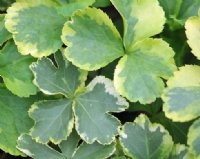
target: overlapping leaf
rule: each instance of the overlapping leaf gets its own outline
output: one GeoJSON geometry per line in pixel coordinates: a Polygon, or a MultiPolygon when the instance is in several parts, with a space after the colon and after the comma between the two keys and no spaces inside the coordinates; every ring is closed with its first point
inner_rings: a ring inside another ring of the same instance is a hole
{"type": "Polygon", "coordinates": [[[166,16],[168,19],[167,23],[169,24],[172,29],[178,29],[184,26],[185,22],[189,17],[194,16],[198,14],[198,11],[200,7],[200,0],[165,0],[159,0],[160,4],[163,8],[165,12],[166,16]]]}
{"type": "Polygon", "coordinates": [[[185,67],[181,67],[179,71],[175,73],[173,78],[170,79],[167,83],[168,87],[162,97],[165,103],[163,109],[167,117],[173,120],[174,121],[178,121],[182,122],[187,121],[194,119],[198,117],[200,113],[200,68],[199,66],[191,65],[186,65],[185,67]]]}
{"type": "Polygon", "coordinates": [[[20,53],[24,55],[30,54],[35,57],[47,56],[57,51],[62,46],[62,42],[60,37],[63,25],[66,20],[62,15],[58,14],[57,9],[56,11],[57,4],[50,0],[28,0],[30,1],[24,0],[20,0],[12,5],[8,10],[6,16],[6,20],[5,24],[8,31],[12,33],[14,40],[18,47],[20,53]]]}
{"type": "Polygon", "coordinates": [[[148,118],[144,115],[140,115],[140,116],[136,118],[134,123],[129,123],[125,124],[121,133],[120,141],[124,150],[125,153],[132,158],[137,159],[164,159],[168,157],[171,151],[173,144],[173,142],[168,132],[161,125],[157,124],[151,124],[148,118]]]}
{"type": "Polygon", "coordinates": [[[132,47],[133,43],[134,43],[145,38],[147,38],[157,34],[161,32],[162,31],[164,26],[165,20],[164,12],[160,6],[157,0],[111,0],[111,1],[116,8],[118,10],[122,17],[124,22],[124,44],[126,49],[129,49],[129,47],[132,47]]]}
{"type": "Polygon", "coordinates": [[[200,61],[200,39],[199,41],[200,37],[200,13],[199,11],[199,16],[194,17],[190,17],[187,21],[185,26],[186,30],[186,34],[188,39],[188,43],[192,50],[192,52],[200,61]]]}
{"type": "Polygon", "coordinates": [[[189,151],[188,147],[187,147],[184,145],[183,145],[178,144],[174,145],[171,153],[168,159],[195,159],[194,157],[189,151]]]}
{"type": "Polygon", "coordinates": [[[106,65],[122,55],[124,54],[122,42],[120,35],[110,19],[104,12],[98,9],[92,8],[88,8],[83,10],[76,12],[72,18],[72,20],[66,23],[63,29],[62,39],[64,43],[68,46],[65,51],[65,56],[75,65],[83,69],[88,70],[95,70],[105,66],[106,65]]]}
{"type": "Polygon", "coordinates": [[[4,18],[5,20],[5,15],[4,14],[0,14],[0,46],[5,42],[11,38],[11,34],[6,30],[5,26],[4,22],[5,24],[5,22],[4,18]]]}
{"type": "Polygon", "coordinates": [[[23,155],[21,152],[16,149],[17,141],[18,136],[22,133],[25,133],[29,131],[33,124],[32,120],[29,117],[27,112],[30,107],[30,105],[36,100],[32,97],[28,98],[20,98],[12,94],[5,87],[1,86],[0,87],[0,115],[0,149],[13,155],[23,155]]]}
{"type": "Polygon", "coordinates": [[[30,69],[29,70],[29,66],[35,59],[30,56],[24,56],[20,55],[13,41],[10,41],[6,43],[6,44],[0,52],[0,74],[3,78],[4,82],[8,89],[14,93],[15,94],[21,97],[27,97],[31,95],[33,95],[37,93],[37,87],[33,84],[32,79],[33,81],[33,76],[30,69]]]}
{"type": "MultiPolygon", "coordinates": [[[[45,158],[54,159],[64,159],[68,158],[73,159],[88,159],[92,158],[99,159],[103,159],[111,156],[115,150],[115,143],[113,143],[110,145],[101,145],[97,143],[92,144],[90,145],[85,143],[85,142],[80,145],[81,146],[75,145],[78,147],[73,147],[73,149],[71,149],[73,152],[73,154],[68,156],[67,154],[67,156],[53,149],[47,145],[38,143],[33,140],[30,135],[24,134],[19,137],[18,142],[17,148],[24,153],[29,156],[35,159],[47,159],[45,158]]],[[[73,135],[69,137],[69,140],[73,141],[74,137],[74,135],[73,135]]],[[[64,141],[63,142],[68,142],[68,140],[64,141]]],[[[72,146],[70,145],[66,144],[69,146],[72,146]]],[[[65,151],[67,150],[62,150],[65,151]]]]}
{"type": "Polygon", "coordinates": [[[164,83],[161,78],[168,79],[173,73],[176,68],[173,58],[174,53],[167,43],[160,39],[146,39],[134,45],[129,49],[127,53],[119,62],[116,68],[114,78],[114,83],[116,88],[118,92],[133,102],[138,101],[141,103],[150,103],[154,101],[156,97],[160,97],[164,88],[164,83]]]}
{"type": "Polygon", "coordinates": [[[87,142],[88,143],[92,143],[95,141],[97,141],[102,144],[108,144],[112,142],[117,134],[121,123],[108,112],[121,112],[125,110],[128,106],[128,103],[121,97],[117,94],[111,81],[101,76],[96,78],[88,85],[86,92],[76,97],[75,101],[74,112],[75,113],[76,129],[83,140],[87,142]]]}
{"type": "Polygon", "coordinates": [[[188,137],[188,145],[190,146],[190,150],[194,155],[195,159],[200,159],[200,132],[199,134],[200,130],[200,119],[199,119],[197,120],[196,120],[190,128],[189,130],[188,137]]]}

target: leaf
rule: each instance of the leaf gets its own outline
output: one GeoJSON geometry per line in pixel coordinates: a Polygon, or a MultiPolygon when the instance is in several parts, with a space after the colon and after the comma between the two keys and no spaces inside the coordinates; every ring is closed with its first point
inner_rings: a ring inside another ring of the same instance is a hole
{"type": "Polygon", "coordinates": [[[200,44],[199,40],[200,38],[200,10],[199,12],[199,16],[197,17],[190,17],[187,21],[185,25],[187,38],[188,38],[188,43],[192,50],[192,52],[200,61],[200,44]]]}
{"type": "Polygon", "coordinates": [[[88,144],[84,142],[78,146],[78,144],[80,141],[80,137],[74,129],[73,131],[70,136],[69,136],[67,140],[63,141],[62,142],[59,147],[60,147],[63,154],[65,154],[66,158],[77,159],[90,159],[88,158],[102,159],[107,158],[113,154],[115,150],[115,143],[113,143],[110,145],[102,145],[98,143],[88,144]]]}
{"type": "Polygon", "coordinates": [[[74,153],[77,148],[81,138],[80,137],[75,130],[75,128],[70,135],[67,139],[68,140],[63,140],[59,145],[60,148],[62,152],[62,154],[64,154],[66,158],[72,158],[72,157],[74,153]]]}
{"type": "Polygon", "coordinates": [[[115,117],[110,114],[110,112],[122,112],[128,107],[128,103],[121,97],[117,94],[111,81],[102,76],[98,76],[87,86],[86,92],[76,97],[73,109],[74,109],[76,129],[78,133],[84,141],[90,144],[96,141],[102,144],[110,144],[114,139],[117,134],[120,127],[120,122],[115,117]]]}
{"type": "Polygon", "coordinates": [[[11,38],[11,34],[6,30],[5,25],[5,23],[4,25],[5,21],[4,18],[5,20],[5,15],[4,14],[0,14],[0,46],[2,46],[2,44],[11,38]]]}
{"type": "Polygon", "coordinates": [[[110,0],[96,0],[96,2],[92,5],[95,7],[106,7],[110,6],[110,0]]]}
{"type": "Polygon", "coordinates": [[[1,0],[0,3],[1,1],[0,10],[0,11],[4,11],[13,3],[14,3],[15,0],[1,0]]]}
{"type": "Polygon", "coordinates": [[[172,75],[174,70],[177,70],[173,59],[174,53],[167,43],[160,39],[150,39],[150,38],[139,42],[134,45],[129,49],[127,53],[119,62],[116,68],[114,75],[114,83],[117,90],[120,94],[124,96],[132,102],[138,101],[143,104],[151,103],[156,100],[157,97],[160,97],[162,92],[164,88],[164,81],[160,78],[168,79],[172,75]]]}
{"type": "Polygon", "coordinates": [[[86,80],[87,74],[86,72],[80,70],[74,66],[66,60],[65,60],[60,52],[55,53],[55,59],[58,66],[57,68],[50,59],[46,58],[39,59],[36,63],[33,63],[30,67],[35,77],[34,82],[42,92],[49,95],[62,94],[66,96],[68,98],[74,96],[75,92],[80,85],[86,80]]]}
{"type": "Polygon", "coordinates": [[[88,8],[83,10],[78,11],[72,16],[72,20],[66,23],[63,29],[62,39],[64,43],[68,46],[65,50],[64,54],[70,62],[84,70],[96,70],[100,68],[105,66],[119,57],[123,55],[124,52],[121,38],[119,33],[112,22],[106,14],[102,11],[98,9],[92,8],[88,8]]]}
{"type": "Polygon", "coordinates": [[[124,22],[124,44],[126,49],[128,49],[137,41],[150,37],[159,33],[163,30],[165,22],[165,19],[164,12],[160,6],[159,5],[158,0],[111,0],[111,1],[122,17],[124,22]]]}
{"type": "Polygon", "coordinates": [[[33,76],[30,69],[29,70],[29,66],[35,59],[30,56],[23,56],[19,54],[17,48],[12,40],[6,43],[6,44],[0,52],[0,75],[3,77],[6,87],[15,94],[21,97],[27,97],[31,95],[33,95],[37,93],[37,87],[32,83],[33,77],[33,76]]]}
{"type": "Polygon", "coordinates": [[[28,134],[24,134],[19,137],[18,142],[17,148],[24,153],[29,156],[35,159],[65,159],[65,157],[61,154],[53,149],[47,145],[40,144],[35,142],[31,137],[32,136],[26,135],[28,134]]]}
{"type": "Polygon", "coordinates": [[[109,157],[114,153],[115,149],[115,143],[113,143],[109,145],[102,145],[96,142],[92,144],[88,144],[84,142],[84,144],[83,142],[75,152],[72,158],[73,159],[104,159],[109,157]]]}
{"type": "Polygon", "coordinates": [[[178,29],[183,28],[184,25],[186,20],[190,17],[192,16],[196,16],[198,13],[198,12],[200,5],[200,0],[165,0],[159,0],[160,4],[163,8],[166,14],[166,16],[168,19],[167,23],[169,24],[172,30],[174,30],[178,29]]]}
{"type": "Polygon", "coordinates": [[[56,11],[57,4],[50,0],[30,0],[28,1],[24,0],[20,0],[12,5],[8,10],[6,16],[5,21],[6,19],[5,25],[9,32],[12,32],[14,40],[18,47],[20,53],[24,55],[30,54],[35,57],[40,57],[47,56],[57,51],[62,46],[62,42],[60,36],[61,36],[62,28],[66,19],[62,15],[58,14],[57,9],[56,11]]]}
{"type": "Polygon", "coordinates": [[[200,68],[199,66],[191,65],[186,65],[185,67],[181,67],[180,66],[179,71],[175,72],[174,77],[171,78],[167,83],[168,87],[167,88],[162,96],[163,101],[164,101],[163,111],[165,112],[166,116],[174,121],[182,122],[189,121],[198,117],[200,113],[200,68]]]}
{"type": "Polygon", "coordinates": [[[29,112],[30,117],[34,120],[35,124],[33,128],[31,130],[31,135],[37,142],[42,143],[48,143],[49,140],[54,143],[57,144],[61,142],[63,140],[67,139],[72,130],[74,122],[74,119],[72,111],[72,100],[62,99],[61,100],[57,100],[41,101],[33,104],[29,112]]]}
{"type": "Polygon", "coordinates": [[[192,152],[194,154],[195,158],[196,159],[200,159],[200,133],[199,135],[200,129],[200,119],[199,119],[197,120],[196,120],[190,128],[189,130],[188,137],[188,145],[190,146],[189,149],[190,147],[190,152],[192,152]]]}
{"type": "Polygon", "coordinates": [[[159,124],[154,124],[150,123],[149,119],[144,115],[140,115],[140,116],[136,118],[134,123],[127,123],[125,124],[121,133],[120,141],[124,149],[124,152],[129,156],[135,159],[166,159],[169,155],[170,152],[173,145],[173,142],[169,134],[164,128],[164,127],[159,124]]]}
{"type": "Polygon", "coordinates": [[[59,13],[66,17],[71,17],[75,11],[86,8],[91,5],[96,1],[94,0],[83,0],[85,1],[79,0],[75,0],[75,1],[61,6],[57,8],[58,12],[59,13]]]}
{"type": "Polygon", "coordinates": [[[192,154],[189,153],[188,148],[184,145],[183,145],[178,144],[174,145],[171,153],[169,158],[167,159],[195,159],[192,154]]]}
{"type": "Polygon", "coordinates": [[[31,104],[34,102],[35,98],[31,97],[32,98],[20,98],[10,93],[5,87],[1,86],[0,87],[0,137],[0,149],[13,155],[17,156],[18,155],[22,155],[23,157],[23,153],[22,153],[16,149],[17,141],[18,136],[22,133],[27,133],[33,124],[32,120],[28,117],[28,113],[27,112],[31,104]]]}
{"type": "Polygon", "coordinates": [[[171,135],[174,142],[174,143],[178,143],[185,144],[187,143],[187,136],[189,128],[193,122],[194,121],[188,122],[174,122],[171,120],[165,117],[163,112],[159,113],[158,113],[152,116],[150,120],[152,120],[150,121],[157,123],[155,122],[159,123],[164,126],[169,133],[171,135]]]}

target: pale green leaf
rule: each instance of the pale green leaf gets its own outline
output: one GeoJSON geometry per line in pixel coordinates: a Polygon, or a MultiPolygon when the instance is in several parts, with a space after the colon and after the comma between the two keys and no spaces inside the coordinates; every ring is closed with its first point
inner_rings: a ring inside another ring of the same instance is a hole
{"type": "Polygon", "coordinates": [[[17,148],[24,153],[29,156],[35,159],[66,159],[63,155],[53,149],[47,145],[40,144],[35,142],[30,136],[26,134],[22,134],[18,139],[18,143],[17,148]]]}
{"type": "Polygon", "coordinates": [[[29,69],[29,65],[36,60],[30,56],[26,56],[20,55],[13,41],[10,41],[6,43],[6,44],[0,52],[0,74],[3,78],[5,84],[10,91],[15,94],[21,97],[29,97],[27,96],[33,95],[37,93],[37,88],[33,83],[33,76],[31,70],[29,69]]]}
{"type": "Polygon", "coordinates": [[[175,72],[174,77],[170,78],[170,79],[167,83],[168,87],[165,91],[162,97],[164,104],[163,109],[167,117],[173,120],[174,121],[178,121],[183,122],[188,121],[194,119],[198,117],[200,113],[200,68],[199,66],[191,65],[187,65],[184,67],[180,67],[179,71],[175,72]]]}
{"type": "Polygon", "coordinates": [[[37,142],[42,143],[48,143],[48,141],[51,141],[56,144],[60,143],[63,140],[67,139],[72,130],[74,122],[74,119],[72,111],[72,100],[62,99],[61,100],[57,100],[41,101],[33,104],[29,112],[30,117],[34,120],[35,124],[33,128],[31,130],[31,134],[32,136],[37,142]]]}
{"type": "Polygon", "coordinates": [[[190,17],[187,21],[185,26],[186,30],[186,34],[188,39],[188,43],[192,50],[192,52],[200,61],[200,13],[199,11],[199,16],[197,17],[190,17]]]}
{"type": "Polygon", "coordinates": [[[115,149],[115,143],[113,143],[109,145],[102,145],[96,142],[92,144],[88,144],[84,142],[84,143],[81,144],[75,152],[72,157],[72,159],[105,159],[109,157],[114,153],[115,149]]]}
{"type": "Polygon", "coordinates": [[[191,154],[190,153],[188,149],[185,145],[175,144],[177,145],[174,145],[171,153],[168,159],[195,159],[193,155],[191,154]]]}
{"type": "Polygon", "coordinates": [[[12,33],[14,40],[18,47],[20,53],[24,55],[30,54],[35,57],[40,57],[47,56],[57,51],[62,46],[62,42],[60,38],[63,26],[66,20],[62,15],[58,14],[56,7],[57,7],[57,3],[55,3],[51,0],[28,0],[30,1],[24,0],[20,0],[12,5],[8,10],[6,16],[5,20],[6,20],[5,24],[8,31],[12,33]]]}
{"type": "Polygon", "coordinates": [[[5,24],[5,22],[4,18],[5,20],[5,15],[4,14],[0,14],[0,46],[5,42],[11,38],[11,34],[6,30],[5,26],[4,22],[5,24]]]}
{"type": "Polygon", "coordinates": [[[61,149],[62,153],[63,154],[68,158],[72,158],[72,156],[74,153],[76,149],[77,148],[81,138],[80,137],[77,133],[75,129],[73,129],[72,133],[70,135],[67,139],[67,140],[62,141],[59,145],[60,149],[61,149]]]}
{"type": "Polygon", "coordinates": [[[17,141],[18,136],[22,133],[27,133],[33,124],[32,120],[29,117],[27,112],[30,107],[30,105],[34,102],[34,98],[20,98],[10,93],[5,87],[1,86],[0,87],[0,148],[4,151],[13,155],[23,155],[23,153],[22,153],[16,149],[17,141]]]}
{"type": "Polygon", "coordinates": [[[72,20],[66,23],[63,29],[62,39],[64,43],[68,46],[66,49],[64,54],[70,62],[71,62],[75,65],[83,69],[88,70],[96,70],[100,68],[105,66],[117,58],[123,55],[124,52],[122,42],[120,35],[112,22],[106,14],[102,11],[98,9],[92,8],[88,8],[83,10],[78,11],[72,16],[72,20]]]}
{"type": "Polygon", "coordinates": [[[65,95],[67,97],[72,97],[77,89],[84,81],[86,79],[87,73],[78,69],[66,60],[65,60],[60,52],[55,53],[55,59],[58,66],[56,67],[50,59],[46,58],[39,59],[36,63],[33,63],[30,67],[33,72],[35,77],[34,82],[38,87],[41,91],[48,95],[61,94],[65,95]]]}
{"type": "Polygon", "coordinates": [[[117,90],[120,94],[124,96],[132,102],[138,101],[143,104],[154,102],[157,97],[160,97],[162,92],[164,88],[164,81],[160,78],[168,79],[172,75],[174,70],[177,70],[173,59],[174,53],[167,43],[160,39],[150,39],[150,38],[139,42],[134,45],[128,50],[126,55],[120,60],[116,68],[114,75],[114,83],[117,90]]]}
{"type": "Polygon", "coordinates": [[[159,6],[159,4],[158,0],[111,0],[111,1],[116,8],[118,10],[122,17],[124,22],[124,44],[126,49],[129,49],[133,44],[134,43],[139,40],[150,37],[159,33],[163,30],[165,22],[165,18],[163,9],[159,6]]]}
{"type": "Polygon", "coordinates": [[[134,123],[129,123],[125,124],[121,133],[120,141],[124,150],[126,154],[134,159],[166,159],[169,155],[171,151],[173,144],[172,138],[171,138],[169,134],[164,128],[164,127],[158,124],[152,124],[149,120],[145,115],[140,115],[140,116],[136,118],[134,123]]]}
{"type": "Polygon", "coordinates": [[[120,122],[115,117],[110,114],[110,112],[121,112],[125,110],[128,106],[128,104],[125,99],[124,99],[117,94],[112,83],[113,82],[109,80],[104,77],[100,76],[94,79],[88,86],[86,92],[76,97],[74,107],[76,129],[83,140],[87,142],[88,143],[92,143],[96,141],[97,141],[102,144],[108,144],[112,142],[117,134],[120,127],[120,122]]]}
{"type": "Polygon", "coordinates": [[[200,130],[200,119],[199,119],[197,120],[196,120],[190,128],[189,130],[188,137],[188,145],[191,147],[189,147],[191,152],[194,154],[195,158],[196,159],[200,159],[200,132],[199,134],[200,130]]]}

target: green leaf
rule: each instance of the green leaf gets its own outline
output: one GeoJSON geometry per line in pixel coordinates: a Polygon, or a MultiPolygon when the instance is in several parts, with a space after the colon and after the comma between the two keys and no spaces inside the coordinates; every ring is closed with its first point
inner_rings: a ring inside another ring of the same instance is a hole
{"type": "Polygon", "coordinates": [[[172,119],[173,121],[177,121],[182,122],[189,121],[198,117],[200,113],[200,68],[199,66],[191,65],[187,65],[184,67],[180,67],[179,71],[175,72],[174,77],[171,78],[167,83],[168,87],[165,91],[162,97],[162,98],[164,102],[163,110],[168,118],[172,119]]]}
{"type": "Polygon", "coordinates": [[[102,145],[96,142],[92,144],[88,144],[84,142],[84,143],[81,144],[75,152],[72,158],[73,159],[103,159],[110,157],[114,152],[115,150],[115,143],[113,143],[109,145],[102,145]]]}
{"type": "Polygon", "coordinates": [[[167,23],[171,26],[169,27],[173,29],[171,30],[177,30],[175,29],[183,28],[184,25],[186,20],[190,17],[192,16],[196,16],[198,13],[198,12],[200,5],[200,0],[159,0],[160,4],[163,8],[165,12],[166,16],[168,19],[167,23]]]}
{"type": "Polygon", "coordinates": [[[124,149],[124,152],[129,156],[135,159],[166,159],[171,151],[172,145],[173,147],[173,142],[169,134],[164,128],[164,127],[158,124],[152,124],[149,120],[145,115],[140,115],[140,116],[136,118],[134,123],[127,123],[125,124],[121,133],[120,141],[124,149]]]}
{"type": "Polygon", "coordinates": [[[74,122],[74,119],[72,111],[72,100],[62,99],[60,100],[40,101],[41,102],[34,103],[29,111],[29,114],[31,118],[35,121],[35,125],[34,126],[31,130],[31,134],[32,136],[37,142],[42,143],[48,143],[48,141],[50,141],[56,144],[60,143],[63,140],[67,139],[72,130],[74,122]]]}
{"type": "Polygon", "coordinates": [[[6,30],[5,25],[5,23],[4,25],[5,21],[4,18],[5,20],[5,15],[4,14],[0,14],[0,46],[2,46],[2,44],[11,38],[11,34],[6,30]]]}
{"type": "Polygon", "coordinates": [[[61,36],[62,28],[66,20],[62,15],[58,14],[56,7],[59,5],[50,0],[28,0],[30,1],[24,0],[20,0],[12,5],[8,10],[6,16],[6,20],[5,24],[8,31],[12,33],[14,40],[18,47],[20,53],[24,55],[30,54],[35,57],[40,57],[47,56],[57,51],[62,46],[62,42],[60,36],[61,36]]]}
{"type": "Polygon", "coordinates": [[[3,78],[5,84],[7,88],[15,94],[21,97],[29,97],[27,96],[33,95],[37,93],[37,87],[33,84],[32,79],[33,81],[33,76],[30,69],[29,70],[29,66],[35,59],[30,56],[24,56],[20,55],[13,41],[10,41],[6,43],[6,44],[0,52],[0,74],[3,78]]]}
{"type": "Polygon", "coordinates": [[[0,0],[0,11],[5,11],[11,4],[15,2],[15,0],[0,0]]]}
{"type": "Polygon", "coordinates": [[[188,148],[184,145],[177,144],[175,145],[174,145],[171,153],[169,158],[167,159],[195,159],[193,155],[189,153],[189,152],[188,148]]]}
{"type": "Polygon", "coordinates": [[[165,19],[164,12],[160,6],[159,5],[158,0],[111,0],[111,1],[117,10],[118,10],[122,17],[124,22],[124,44],[126,49],[129,49],[136,41],[145,39],[144,38],[150,37],[159,33],[163,30],[165,22],[165,19]]]}
{"type": "Polygon", "coordinates": [[[24,134],[19,137],[18,142],[17,148],[24,153],[29,156],[35,159],[65,159],[65,157],[61,154],[53,149],[47,145],[40,144],[35,142],[31,137],[32,136],[26,135],[28,134],[24,134]]]}
{"type": "Polygon", "coordinates": [[[96,1],[94,0],[83,0],[85,1],[79,0],[75,0],[75,1],[61,6],[57,8],[58,12],[64,16],[67,17],[71,17],[75,11],[86,8],[91,5],[96,1]]]}
{"type": "Polygon", "coordinates": [[[92,143],[96,141],[97,141],[102,144],[110,144],[114,139],[117,134],[120,127],[120,122],[115,117],[110,114],[110,112],[121,112],[125,110],[128,106],[128,103],[121,97],[117,94],[111,81],[110,80],[105,78],[106,77],[99,76],[94,79],[88,86],[86,92],[76,97],[73,109],[74,109],[76,130],[81,137],[81,138],[88,143],[92,143]]]}
{"type": "Polygon", "coordinates": [[[116,68],[114,76],[114,83],[117,90],[120,94],[124,96],[132,102],[138,101],[143,104],[151,103],[151,102],[155,101],[157,97],[160,97],[162,92],[164,88],[164,81],[160,78],[168,79],[172,75],[174,70],[177,70],[173,59],[174,53],[167,43],[160,39],[151,39],[149,38],[144,40],[137,43],[130,48],[127,53],[119,62],[116,68]]]}
{"type": "Polygon", "coordinates": [[[110,1],[111,0],[96,0],[96,2],[92,5],[95,7],[107,7],[111,4],[110,1]]]}
{"type": "Polygon", "coordinates": [[[200,119],[196,120],[190,128],[189,130],[188,137],[188,145],[191,147],[189,147],[191,152],[195,155],[195,159],[200,159],[200,132],[199,134],[200,130],[200,119]]]}
{"type": "Polygon", "coordinates": [[[61,149],[62,153],[63,154],[68,158],[72,158],[73,155],[76,149],[77,148],[81,138],[80,137],[77,133],[75,129],[73,129],[72,133],[70,135],[67,139],[67,140],[62,141],[59,145],[60,149],[61,149]]]}
{"type": "Polygon", "coordinates": [[[66,23],[63,29],[62,39],[64,43],[68,46],[66,49],[64,54],[70,62],[71,62],[75,65],[85,70],[96,70],[100,68],[105,66],[117,58],[123,55],[124,52],[121,38],[119,33],[112,22],[106,14],[102,11],[98,9],[92,8],[88,8],[83,10],[78,11],[72,16],[72,20],[66,23]]]}
{"type": "Polygon", "coordinates": [[[58,66],[57,68],[50,59],[46,58],[39,59],[36,63],[33,63],[30,67],[35,77],[34,82],[42,92],[49,95],[62,94],[69,98],[70,97],[74,96],[75,92],[80,85],[86,80],[87,74],[86,72],[80,70],[74,66],[66,60],[65,60],[60,52],[55,53],[55,59],[58,66]]]}
{"type": "Polygon", "coordinates": [[[188,39],[188,43],[192,50],[192,52],[200,61],[200,40],[199,42],[200,36],[200,10],[199,12],[199,16],[197,17],[190,17],[187,21],[185,26],[186,30],[186,34],[188,39]]]}
{"type": "Polygon", "coordinates": [[[17,141],[18,136],[22,133],[27,133],[33,124],[32,120],[28,117],[28,113],[27,112],[30,107],[30,105],[34,102],[34,98],[33,97],[29,98],[20,98],[10,93],[5,87],[1,86],[0,87],[0,137],[0,149],[11,154],[16,156],[19,155],[23,155],[21,152],[16,149],[17,141]]]}
{"type": "Polygon", "coordinates": [[[151,117],[150,119],[152,122],[156,122],[159,123],[165,127],[168,131],[172,137],[172,138],[174,142],[174,143],[178,143],[185,144],[187,143],[187,136],[189,128],[193,122],[194,121],[188,122],[174,122],[171,120],[165,117],[164,113],[162,112],[157,114],[156,114],[151,117]]]}

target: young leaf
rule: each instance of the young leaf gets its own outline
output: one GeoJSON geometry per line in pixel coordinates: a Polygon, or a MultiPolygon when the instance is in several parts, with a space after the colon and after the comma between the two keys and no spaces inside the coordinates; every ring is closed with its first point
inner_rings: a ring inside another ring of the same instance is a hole
{"type": "Polygon", "coordinates": [[[96,142],[92,144],[88,144],[84,142],[84,143],[81,144],[75,152],[73,156],[72,155],[72,159],[94,159],[92,158],[99,159],[104,159],[109,157],[114,153],[115,149],[115,143],[113,143],[109,145],[102,145],[96,142]]]}
{"type": "Polygon", "coordinates": [[[0,14],[0,46],[2,46],[2,44],[11,38],[11,34],[6,30],[5,25],[5,23],[4,25],[5,21],[4,18],[5,20],[5,15],[4,14],[0,14]]]}
{"type": "Polygon", "coordinates": [[[163,100],[165,104],[164,103],[163,109],[167,117],[173,120],[174,121],[178,121],[183,122],[188,121],[194,119],[198,117],[200,113],[200,68],[199,66],[191,65],[186,65],[185,67],[181,67],[179,71],[175,72],[174,77],[170,79],[167,83],[168,87],[165,91],[162,97],[163,100]]]}
{"type": "Polygon", "coordinates": [[[192,50],[192,52],[200,61],[200,39],[199,41],[200,37],[200,10],[199,12],[199,16],[197,17],[190,17],[187,21],[185,26],[186,30],[186,34],[188,39],[188,43],[192,50]]]}
{"type": "Polygon", "coordinates": [[[111,81],[101,76],[94,78],[94,80],[87,86],[87,91],[80,95],[76,97],[74,107],[76,130],[77,130],[82,139],[88,143],[93,143],[97,141],[102,144],[110,144],[114,139],[114,138],[117,134],[120,126],[120,122],[113,116],[108,113],[113,112],[121,112],[125,110],[128,106],[128,103],[121,97],[117,94],[111,81]]]}
{"type": "Polygon", "coordinates": [[[62,15],[58,14],[56,8],[58,5],[51,0],[28,0],[30,1],[24,0],[20,0],[12,5],[8,10],[6,16],[6,20],[5,24],[8,31],[12,33],[14,40],[18,47],[20,53],[24,55],[30,54],[35,57],[40,57],[47,56],[57,51],[62,46],[62,42],[60,36],[61,36],[62,28],[66,20],[62,15]]]}
{"type": "Polygon", "coordinates": [[[117,10],[118,10],[122,17],[124,22],[124,44],[126,49],[128,49],[137,41],[150,37],[159,33],[163,30],[165,22],[165,19],[164,12],[160,6],[159,5],[158,0],[111,0],[111,1],[117,10]]]}
{"type": "Polygon", "coordinates": [[[32,83],[33,77],[33,76],[30,69],[29,70],[29,66],[35,59],[30,56],[24,56],[20,55],[13,41],[8,41],[1,51],[0,49],[0,74],[3,78],[5,84],[7,88],[15,94],[21,97],[27,97],[31,95],[33,95],[37,93],[37,87],[32,83]]]}
{"type": "Polygon", "coordinates": [[[65,157],[61,154],[53,149],[47,145],[40,144],[35,142],[30,136],[26,134],[22,134],[18,139],[18,143],[17,148],[22,152],[31,157],[35,159],[65,159],[65,157]]]}
{"type": "Polygon", "coordinates": [[[35,121],[35,125],[34,126],[31,130],[31,134],[34,139],[36,139],[37,142],[42,143],[48,143],[49,140],[56,144],[60,143],[63,140],[67,139],[72,130],[74,122],[74,119],[72,111],[72,100],[62,99],[60,100],[41,101],[37,103],[34,103],[29,111],[29,114],[31,118],[35,121]]]}
{"type": "Polygon", "coordinates": [[[188,148],[184,145],[177,144],[175,145],[174,145],[171,153],[168,159],[195,159],[193,155],[189,152],[188,148]]]}
{"type": "Polygon", "coordinates": [[[119,62],[116,68],[114,76],[114,83],[116,88],[119,93],[127,98],[131,101],[134,102],[138,101],[143,104],[150,103],[155,101],[156,97],[160,97],[162,92],[164,88],[164,81],[160,78],[168,79],[172,75],[174,70],[177,70],[173,59],[174,53],[167,43],[160,39],[151,39],[149,38],[144,40],[137,43],[130,48],[127,53],[119,62]]]}
{"type": "Polygon", "coordinates": [[[199,119],[197,120],[196,120],[190,128],[189,130],[188,137],[188,144],[190,147],[190,151],[195,155],[195,159],[200,159],[200,132],[199,134],[200,130],[200,119],[199,119]]]}
{"type": "Polygon", "coordinates": [[[42,92],[49,95],[60,94],[62,94],[69,98],[73,96],[78,87],[83,83],[82,79],[86,80],[87,73],[78,69],[66,60],[65,60],[60,52],[55,53],[55,59],[57,63],[58,67],[56,68],[51,60],[47,58],[43,58],[32,64],[30,67],[35,77],[34,82],[42,92]]]}
{"type": "Polygon", "coordinates": [[[88,70],[96,70],[100,68],[105,66],[117,58],[123,55],[124,52],[122,42],[120,35],[112,22],[106,14],[102,11],[98,9],[92,8],[88,8],[83,10],[78,11],[72,16],[72,20],[66,23],[63,29],[62,39],[64,43],[68,46],[66,49],[64,54],[70,62],[71,62],[75,65],[83,69],[88,70]]]}
{"type": "Polygon", "coordinates": [[[32,120],[29,117],[27,112],[30,107],[30,105],[34,102],[34,98],[33,97],[29,98],[20,98],[10,93],[5,87],[1,86],[0,87],[0,137],[0,149],[13,155],[23,155],[23,153],[22,153],[16,149],[17,141],[18,136],[22,133],[27,133],[33,124],[32,120]]]}
{"type": "Polygon", "coordinates": [[[164,128],[164,127],[158,124],[152,124],[149,120],[145,115],[140,115],[140,116],[136,118],[134,123],[129,123],[125,124],[121,133],[120,141],[124,150],[125,154],[135,159],[166,159],[169,155],[171,151],[172,145],[173,147],[173,142],[169,134],[164,128]]]}

